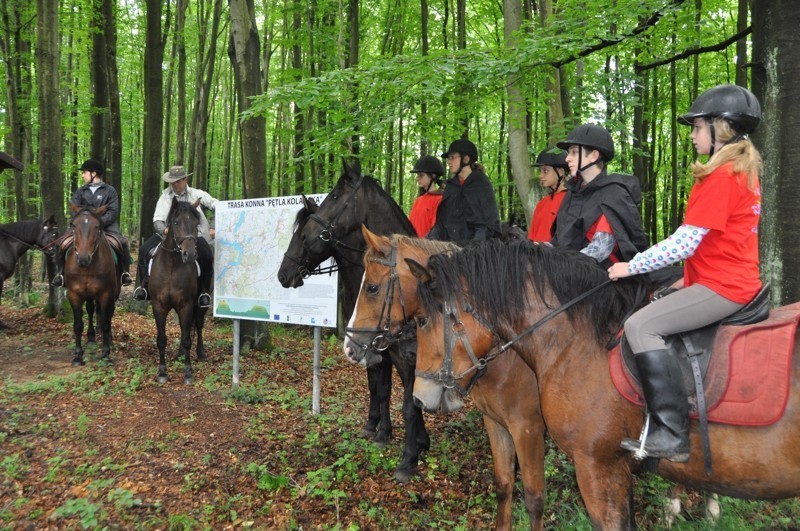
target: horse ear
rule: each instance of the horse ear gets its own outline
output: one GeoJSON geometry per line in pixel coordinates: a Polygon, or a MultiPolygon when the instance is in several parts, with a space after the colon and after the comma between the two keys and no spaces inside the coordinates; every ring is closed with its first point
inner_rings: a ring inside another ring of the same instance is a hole
{"type": "Polygon", "coordinates": [[[178,199],[177,197],[173,197],[172,199],[172,203],[171,208],[172,208],[176,207],[178,203],[178,199]]]}
{"type": "Polygon", "coordinates": [[[434,280],[433,273],[421,264],[410,258],[406,258],[405,260],[410,269],[412,273],[420,282],[424,283],[428,283],[434,280]]]}
{"type": "Polygon", "coordinates": [[[361,176],[361,168],[359,159],[354,159],[350,165],[344,158],[343,161],[343,176],[353,179],[357,178],[361,176]]]}
{"type": "Polygon", "coordinates": [[[315,212],[318,206],[315,201],[308,199],[305,195],[301,194],[301,199],[306,210],[310,213],[311,213],[315,212]]]}
{"type": "Polygon", "coordinates": [[[201,199],[197,199],[192,205],[192,207],[196,209],[200,205],[201,201],[201,199]]]}
{"type": "Polygon", "coordinates": [[[69,204],[69,208],[72,213],[77,214],[81,209],[77,204],[70,202],[69,204]]]}
{"type": "Polygon", "coordinates": [[[94,214],[99,217],[103,215],[107,210],[108,209],[108,205],[106,204],[94,210],[94,214]]]}
{"type": "Polygon", "coordinates": [[[379,252],[384,256],[388,256],[391,251],[391,242],[390,238],[376,234],[370,231],[363,223],[361,226],[362,233],[368,246],[375,251],[379,252]]]}
{"type": "Polygon", "coordinates": [[[48,225],[55,225],[56,223],[55,217],[54,215],[50,215],[45,221],[45,224],[48,225]]]}

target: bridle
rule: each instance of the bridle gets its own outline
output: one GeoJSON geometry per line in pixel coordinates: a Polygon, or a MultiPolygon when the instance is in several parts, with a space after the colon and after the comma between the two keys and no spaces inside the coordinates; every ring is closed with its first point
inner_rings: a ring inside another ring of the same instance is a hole
{"type": "Polygon", "coordinates": [[[402,288],[397,271],[397,245],[393,241],[389,259],[369,257],[368,261],[388,267],[390,271],[389,279],[386,289],[376,327],[372,328],[356,328],[346,327],[345,332],[349,339],[359,348],[364,351],[370,347],[380,352],[385,351],[392,344],[404,339],[404,335],[416,336],[416,329],[413,322],[408,316],[406,311],[402,288]],[[397,295],[397,299],[401,308],[403,317],[400,329],[396,334],[391,333],[391,319],[393,306],[395,302],[395,292],[397,295]],[[353,338],[352,333],[368,333],[377,334],[369,344],[360,343],[353,338]]]}
{"type": "Polygon", "coordinates": [[[95,239],[94,247],[89,254],[89,263],[91,263],[95,254],[99,248],[101,240],[105,241],[105,239],[102,228],[102,224],[97,216],[88,210],[83,210],[77,214],[71,225],[73,229],[74,236],[72,244],[74,251],[77,256],[77,237],[78,231],[75,226],[75,220],[80,216],[86,217],[84,224],[88,222],[88,216],[92,216],[98,219],[97,235],[95,239]]]}
{"type": "MultiPolygon", "coordinates": [[[[355,183],[351,186],[351,190],[339,209],[329,222],[314,213],[310,214],[308,220],[316,223],[323,228],[318,237],[322,241],[362,255],[365,250],[354,247],[344,242],[340,237],[336,237],[334,232],[336,227],[336,223],[341,215],[345,212],[349,203],[355,196],[364,180],[364,176],[362,174],[355,183]]],[[[347,260],[352,265],[359,265],[361,261],[352,261],[347,260]]],[[[306,265],[306,271],[308,271],[307,264],[299,264],[302,266],[306,265]]],[[[304,250],[308,250],[303,243],[304,250]]],[[[316,272],[308,274],[318,274],[316,272]]]]}
{"type": "Polygon", "coordinates": [[[485,373],[488,363],[510,348],[521,339],[537,330],[554,318],[589,296],[610,284],[612,280],[607,280],[579,295],[561,306],[553,310],[530,326],[507,341],[497,334],[488,321],[466,300],[462,304],[464,311],[473,316],[486,330],[491,332],[494,337],[492,347],[484,357],[479,359],[475,355],[471,344],[466,336],[465,328],[458,311],[458,304],[452,299],[444,301],[442,315],[450,321],[444,325],[444,344],[445,354],[441,369],[435,372],[415,371],[415,376],[436,382],[449,389],[454,388],[463,396],[467,396],[479,377],[485,373]],[[453,369],[453,351],[458,340],[462,343],[473,365],[457,375],[453,369]],[[459,386],[457,382],[473,372],[475,372],[465,389],[459,386]]]}
{"type": "MultiPolygon", "coordinates": [[[[189,234],[178,239],[176,232],[171,230],[169,232],[172,237],[173,246],[172,248],[162,247],[165,251],[179,253],[183,252],[181,245],[187,240],[194,241],[197,245],[197,236],[195,235],[189,234]]],[[[169,227],[177,214],[175,214],[167,219],[167,226],[169,227]]]]}

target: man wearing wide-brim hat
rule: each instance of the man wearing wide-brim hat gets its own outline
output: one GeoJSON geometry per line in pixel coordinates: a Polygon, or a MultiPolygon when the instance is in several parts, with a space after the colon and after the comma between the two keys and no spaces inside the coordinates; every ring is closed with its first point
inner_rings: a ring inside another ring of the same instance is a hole
{"type": "Polygon", "coordinates": [[[147,292],[149,255],[168,233],[166,222],[172,203],[173,198],[183,201],[193,203],[199,200],[201,204],[197,207],[201,214],[197,243],[198,261],[201,271],[202,292],[198,299],[198,304],[202,307],[207,307],[211,305],[210,291],[213,278],[213,252],[210,246],[213,238],[213,234],[206,218],[202,211],[202,206],[213,211],[218,201],[205,191],[190,187],[186,179],[192,174],[187,172],[183,166],[173,166],[162,176],[162,180],[170,184],[160,196],[156,206],[153,218],[153,223],[155,234],[143,243],[140,249],[137,271],[137,287],[134,292],[134,299],[146,301],[149,297],[147,292]]]}

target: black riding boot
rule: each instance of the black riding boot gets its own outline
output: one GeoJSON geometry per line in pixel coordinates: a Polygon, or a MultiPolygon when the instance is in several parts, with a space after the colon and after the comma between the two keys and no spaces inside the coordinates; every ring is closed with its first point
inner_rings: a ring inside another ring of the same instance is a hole
{"type": "MultiPolygon", "coordinates": [[[[648,457],[665,458],[674,462],[688,462],[690,452],[689,435],[688,406],[682,375],[677,361],[668,350],[654,350],[636,354],[635,359],[651,421],[644,448],[648,457]]],[[[640,440],[624,439],[621,444],[622,448],[634,452],[639,450],[640,440]]]]}
{"type": "Polygon", "coordinates": [[[120,258],[122,262],[122,272],[120,280],[122,286],[128,286],[132,284],[133,280],[130,274],[130,267],[131,259],[129,247],[127,240],[123,240],[122,245],[123,245],[122,254],[120,258]]]}
{"type": "Polygon", "coordinates": [[[64,279],[63,275],[64,265],[65,258],[60,249],[56,249],[54,258],[55,268],[55,273],[50,285],[54,287],[64,287],[64,279]]]}

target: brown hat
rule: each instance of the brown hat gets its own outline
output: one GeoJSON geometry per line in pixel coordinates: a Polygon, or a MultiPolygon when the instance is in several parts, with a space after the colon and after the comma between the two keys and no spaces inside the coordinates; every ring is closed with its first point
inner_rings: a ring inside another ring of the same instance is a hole
{"type": "Polygon", "coordinates": [[[169,171],[163,175],[162,179],[168,183],[172,183],[192,175],[191,173],[187,174],[184,166],[172,166],[169,171]]]}
{"type": "Polygon", "coordinates": [[[10,168],[14,168],[18,170],[22,171],[24,168],[23,164],[18,160],[4,152],[0,151],[0,172],[4,169],[10,168]]]}

